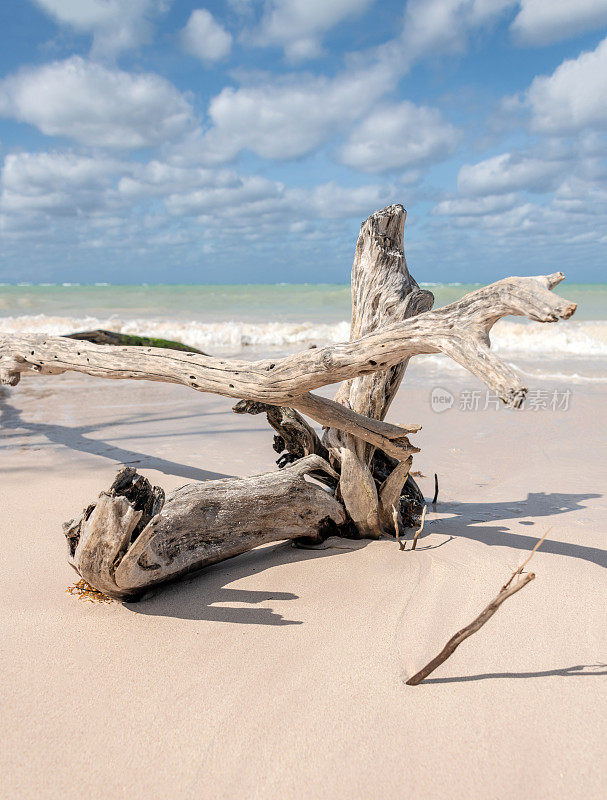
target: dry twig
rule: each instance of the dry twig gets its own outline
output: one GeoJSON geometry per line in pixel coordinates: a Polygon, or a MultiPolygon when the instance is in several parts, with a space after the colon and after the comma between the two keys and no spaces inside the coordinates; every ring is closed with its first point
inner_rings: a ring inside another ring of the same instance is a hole
{"type": "Polygon", "coordinates": [[[524,568],[529,562],[535,553],[539,548],[546,538],[548,534],[552,529],[552,525],[538,541],[534,546],[532,550],[527,558],[523,563],[512,575],[505,585],[502,587],[501,591],[505,590],[509,587],[513,580],[516,576],[520,576],[524,568]]]}
{"type": "Polygon", "coordinates": [[[438,497],[439,489],[437,473],[435,473],[434,476],[434,481],[435,489],[432,501],[432,504],[435,505],[437,501],[438,497]]]}
{"type": "Polygon", "coordinates": [[[406,681],[406,685],[416,686],[427,678],[434,670],[448,659],[463,641],[481,628],[493,615],[504,601],[516,593],[535,578],[535,573],[529,573],[514,585],[510,585],[515,577],[520,575],[526,565],[547,536],[550,528],[536,544],[528,557],[523,563],[513,574],[497,595],[474,621],[456,633],[447,643],[438,655],[434,658],[421,670],[406,681]]]}
{"type": "Polygon", "coordinates": [[[427,505],[424,506],[422,513],[421,522],[420,526],[415,533],[411,549],[415,551],[418,538],[422,531],[424,526],[426,513],[427,509],[427,505]]]}
{"type": "Polygon", "coordinates": [[[405,550],[406,543],[401,540],[400,535],[400,515],[399,511],[394,504],[392,513],[394,524],[395,536],[398,543],[401,551],[405,550]]]}

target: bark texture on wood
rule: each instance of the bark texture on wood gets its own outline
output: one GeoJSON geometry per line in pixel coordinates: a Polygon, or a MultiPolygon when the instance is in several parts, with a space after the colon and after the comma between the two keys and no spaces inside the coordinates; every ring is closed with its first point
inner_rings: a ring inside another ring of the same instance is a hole
{"type": "MultiPolygon", "coordinates": [[[[395,204],[373,214],[363,223],[357,243],[351,278],[352,311],[350,340],[354,341],[389,324],[402,321],[430,309],[435,301],[431,292],[420,289],[408,271],[404,251],[404,228],[406,212],[403,206],[395,204]]],[[[375,448],[371,443],[337,428],[326,433],[325,442],[341,467],[340,493],[349,514],[361,535],[376,538],[386,529],[393,529],[393,507],[400,496],[411,466],[411,456],[398,462],[379,490],[371,466],[375,448]]],[[[392,367],[346,381],[341,385],[335,397],[336,401],[364,416],[383,420],[403,378],[409,360],[405,359],[392,367]]]]}
{"type": "Polygon", "coordinates": [[[63,529],[68,541],[69,561],[86,581],[109,596],[122,600],[135,597],[148,587],[174,579],[270,542],[299,538],[322,540],[326,536],[338,533],[339,527],[347,521],[343,506],[327,491],[305,476],[337,475],[321,457],[313,454],[282,470],[246,478],[233,478],[186,485],[166,496],[130,467],[122,471],[108,492],[102,492],[97,502],[88,507],[79,518],[66,524],[63,529]]]}

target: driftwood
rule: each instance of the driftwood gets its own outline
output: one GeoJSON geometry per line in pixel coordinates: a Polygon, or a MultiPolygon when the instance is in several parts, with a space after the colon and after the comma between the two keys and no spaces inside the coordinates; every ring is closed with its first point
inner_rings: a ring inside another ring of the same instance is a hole
{"type": "MultiPolygon", "coordinates": [[[[350,341],[355,341],[366,335],[431,309],[434,299],[431,292],[420,289],[408,270],[404,253],[403,237],[406,214],[404,208],[392,206],[373,215],[363,224],[357,244],[352,273],[352,311],[350,341]]],[[[325,433],[325,441],[339,462],[341,475],[339,491],[344,504],[360,535],[377,538],[391,525],[393,507],[400,496],[411,467],[411,457],[394,464],[389,474],[380,484],[374,479],[372,465],[375,446],[353,435],[336,428],[325,433]]],[[[339,387],[335,400],[367,417],[383,420],[403,378],[408,361],[405,357],[389,368],[347,380],[339,387]]]]}
{"type": "Polygon", "coordinates": [[[337,534],[346,517],[343,507],[330,493],[305,477],[326,474],[338,477],[320,456],[311,455],[280,471],[241,479],[233,478],[187,485],[171,493],[165,500],[164,493],[130,468],[121,471],[110,489],[100,495],[98,501],[87,508],[79,518],[64,524],[64,532],[68,540],[70,563],[88,583],[109,596],[119,599],[133,598],[150,586],[171,580],[268,543],[290,539],[320,541],[327,536],[337,534]]]}
{"type": "Polygon", "coordinates": [[[507,582],[503,585],[498,594],[473,621],[455,634],[447,643],[438,655],[431,660],[427,665],[406,681],[406,685],[417,686],[451,656],[462,642],[481,628],[495,613],[498,609],[507,599],[515,594],[535,579],[535,573],[529,573],[512,585],[513,580],[520,577],[524,569],[543,542],[550,531],[550,528],[536,543],[527,559],[513,573],[507,582]]]}
{"type": "Polygon", "coordinates": [[[519,591],[530,582],[535,579],[535,573],[528,573],[521,581],[506,589],[502,589],[499,593],[474,621],[455,634],[447,643],[441,652],[434,658],[420,671],[406,681],[406,685],[414,686],[418,685],[451,656],[457,648],[463,641],[476,632],[492,617],[504,601],[519,591]]]}
{"type": "Polygon", "coordinates": [[[384,419],[411,356],[443,352],[478,377],[509,406],[519,407],[527,391],[516,372],[490,351],[489,331],[505,315],[519,315],[544,323],[570,318],[577,306],[550,292],[565,277],[561,272],[546,276],[508,278],[473,292],[454,303],[432,311],[432,293],[420,289],[408,272],[403,250],[404,208],[395,204],[375,213],[363,224],[356,249],[352,281],[352,324],[350,342],[303,351],[280,359],[252,361],[220,358],[153,347],[107,346],[60,337],[33,335],[0,337],[0,381],[15,387],[22,374],[56,374],[73,371],[104,378],[162,381],[238,399],[234,410],[241,413],[265,413],[276,432],[274,444],[282,470],[253,478],[220,480],[182,487],[163,503],[161,490],[149,488],[140,476],[126,474],[76,521],[66,527],[72,565],[92,586],[120,599],[140,593],[147,586],[170,580],[268,541],[305,537],[317,539],[332,530],[344,535],[376,538],[383,533],[397,534],[398,512],[411,526],[425,503],[410,473],[412,455],[420,450],[407,439],[420,425],[387,423],[384,419]],[[343,381],[334,401],[313,393],[316,388],[343,381]],[[325,430],[320,438],[302,415],[318,422],[325,430]]]}

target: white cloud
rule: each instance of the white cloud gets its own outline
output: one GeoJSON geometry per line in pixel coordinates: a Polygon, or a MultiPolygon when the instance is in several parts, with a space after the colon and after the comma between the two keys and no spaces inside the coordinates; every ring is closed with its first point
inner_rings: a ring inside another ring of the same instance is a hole
{"type": "Polygon", "coordinates": [[[379,172],[444,160],[453,150],[458,140],[458,133],[455,128],[444,120],[437,109],[417,106],[407,100],[398,104],[376,109],[353,130],[340,152],[340,159],[346,164],[354,168],[369,172],[379,172]]]}
{"type": "Polygon", "coordinates": [[[206,186],[228,184],[236,179],[234,173],[200,168],[182,167],[154,159],[146,164],[134,165],[130,172],[122,177],[118,184],[118,191],[123,198],[133,200],[167,196],[173,193],[189,191],[206,186]]]}
{"type": "Polygon", "coordinates": [[[346,72],[333,79],[296,76],[285,80],[233,89],[226,88],[210,102],[208,114],[214,125],[199,142],[200,158],[207,163],[219,163],[233,159],[242,149],[247,149],[264,158],[280,160],[298,158],[307,154],[367,112],[378,97],[390,88],[385,72],[379,67],[366,70],[346,72]]]}
{"type": "Polygon", "coordinates": [[[54,216],[71,216],[108,208],[108,193],[115,182],[117,175],[131,169],[127,164],[109,158],[89,157],[71,153],[28,153],[10,154],[6,156],[0,180],[2,191],[0,202],[4,213],[30,213],[41,212],[54,216]]]}
{"type": "Polygon", "coordinates": [[[170,213],[179,216],[185,215],[218,214],[226,213],[250,219],[281,207],[284,203],[285,191],[284,185],[267,179],[262,176],[242,176],[232,175],[230,180],[221,180],[189,192],[174,193],[167,197],[165,204],[170,213]]]}
{"type": "Polygon", "coordinates": [[[95,229],[95,237],[113,236],[116,231],[130,229],[134,236],[148,238],[146,208],[154,218],[153,226],[160,234],[163,226],[181,225],[179,236],[201,223],[215,229],[220,222],[258,236],[269,231],[282,232],[295,222],[294,233],[310,233],[310,220],[336,220],[356,216],[363,218],[394,199],[394,188],[386,185],[341,186],[333,182],[311,187],[287,187],[283,183],[257,175],[242,175],[232,170],[176,167],[159,160],[143,163],[64,152],[10,154],[6,156],[0,179],[0,211],[16,230],[35,221],[40,231],[62,219],[78,218],[78,231],[95,229]]]}
{"type": "Polygon", "coordinates": [[[572,37],[607,24],[607,0],[521,0],[520,4],[521,8],[511,27],[518,39],[524,44],[542,45],[572,37]]]}
{"type": "Polygon", "coordinates": [[[375,0],[271,0],[266,9],[258,31],[253,34],[253,40],[256,44],[267,45],[276,45],[284,47],[286,57],[293,62],[317,57],[322,51],[321,42],[323,34],[349,17],[361,15],[375,0]]]}
{"type": "Polygon", "coordinates": [[[563,162],[546,160],[530,156],[508,153],[504,153],[473,165],[462,165],[458,175],[458,189],[466,195],[497,195],[519,190],[527,190],[540,193],[549,191],[554,188],[563,171],[563,162]]]}
{"type": "Polygon", "coordinates": [[[154,74],[132,74],[116,69],[110,69],[75,56],[64,61],[58,61],[39,67],[25,69],[0,83],[0,114],[37,126],[46,135],[67,137],[87,145],[129,149],[158,145],[184,132],[192,121],[192,109],[176,88],[164,78],[154,74]]]}
{"type": "Polygon", "coordinates": [[[165,203],[169,213],[178,216],[199,216],[228,218],[232,220],[240,220],[241,224],[250,225],[252,220],[262,220],[276,224],[288,219],[342,219],[354,216],[364,217],[391,201],[393,190],[388,186],[367,185],[356,187],[342,187],[333,182],[310,188],[288,188],[282,183],[259,176],[240,176],[232,172],[220,171],[205,185],[193,191],[175,192],[167,197],[165,203]]]}
{"type": "Polygon", "coordinates": [[[549,76],[539,76],[534,79],[525,95],[524,103],[532,111],[532,127],[537,131],[549,133],[573,132],[589,128],[605,128],[607,124],[607,39],[604,39],[594,51],[582,53],[577,59],[566,60],[549,76]]]}
{"type": "Polygon", "coordinates": [[[483,197],[470,199],[468,198],[459,198],[443,200],[434,207],[432,213],[436,215],[473,217],[486,215],[508,210],[514,207],[519,201],[518,195],[514,193],[510,193],[505,195],[490,195],[483,197]]]}
{"type": "Polygon", "coordinates": [[[575,176],[569,176],[556,191],[554,199],[554,206],[559,209],[571,214],[598,215],[607,215],[607,181],[602,185],[596,182],[575,176]]]}
{"type": "Polygon", "coordinates": [[[303,210],[304,216],[307,208],[308,214],[325,219],[340,219],[357,216],[363,219],[370,215],[374,211],[387,205],[391,202],[395,202],[393,187],[382,185],[365,185],[357,187],[342,187],[333,182],[315,187],[312,191],[296,190],[291,193],[294,200],[294,208],[303,210]]]}
{"type": "Polygon", "coordinates": [[[168,8],[168,0],[106,0],[33,0],[40,8],[60,24],[66,25],[81,33],[89,33],[93,35],[93,54],[97,56],[114,56],[120,52],[149,42],[153,35],[153,18],[168,8]]]}
{"type": "Polygon", "coordinates": [[[188,53],[207,63],[212,63],[224,59],[230,53],[232,42],[232,36],[216,21],[211,13],[205,9],[197,9],[192,12],[186,25],[181,34],[181,41],[183,49],[188,53]]]}
{"type": "Polygon", "coordinates": [[[438,52],[458,52],[464,49],[471,30],[492,24],[507,10],[517,4],[517,0],[408,0],[405,10],[402,38],[405,57],[410,61],[434,55],[438,52]]]}

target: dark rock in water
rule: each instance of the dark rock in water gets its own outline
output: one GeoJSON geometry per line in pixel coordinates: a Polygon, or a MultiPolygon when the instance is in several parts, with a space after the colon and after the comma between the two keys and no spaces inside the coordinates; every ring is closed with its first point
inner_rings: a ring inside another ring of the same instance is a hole
{"type": "Polygon", "coordinates": [[[119,346],[131,346],[154,347],[177,350],[196,353],[204,355],[209,355],[195,348],[179,342],[157,338],[119,333],[100,329],[95,330],[80,332],[67,335],[64,337],[78,340],[87,341],[96,344],[119,346]]]}

